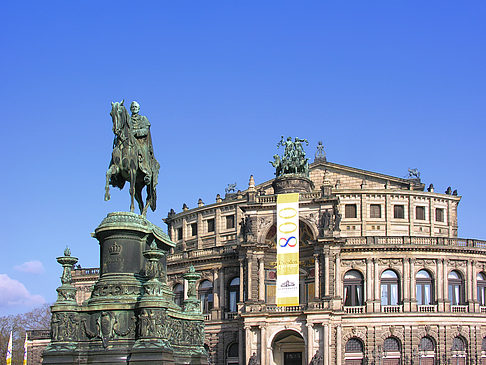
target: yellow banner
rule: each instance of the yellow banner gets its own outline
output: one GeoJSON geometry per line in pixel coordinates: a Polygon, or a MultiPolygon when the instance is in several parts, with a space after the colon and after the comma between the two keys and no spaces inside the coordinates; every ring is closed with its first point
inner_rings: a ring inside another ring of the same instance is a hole
{"type": "Polygon", "coordinates": [[[278,306],[290,306],[299,305],[299,193],[293,193],[291,194],[281,194],[277,196],[277,276],[276,301],[278,306]]]}

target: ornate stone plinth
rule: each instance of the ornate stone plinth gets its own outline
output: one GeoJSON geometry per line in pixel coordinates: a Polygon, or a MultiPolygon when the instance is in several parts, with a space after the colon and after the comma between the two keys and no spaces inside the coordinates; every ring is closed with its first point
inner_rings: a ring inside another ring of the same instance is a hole
{"type": "MultiPolygon", "coordinates": [[[[43,364],[207,364],[207,356],[204,347],[204,324],[202,315],[197,311],[184,310],[173,302],[173,295],[167,286],[166,255],[169,249],[175,245],[163,231],[143,217],[133,213],[110,213],[102,222],[93,235],[99,241],[101,261],[100,277],[94,286],[91,298],[80,307],[74,300],[76,290],[71,283],[71,267],[78,260],[70,256],[68,250],[58,260],[63,266],[62,286],[58,290],[58,301],[52,306],[51,341],[43,355],[43,364]]],[[[198,301],[194,296],[190,296],[189,301],[198,301]]]]}
{"type": "Polygon", "coordinates": [[[302,175],[295,174],[285,174],[275,179],[272,184],[275,194],[294,193],[299,193],[310,192],[314,190],[314,185],[312,181],[308,178],[302,175]]]}

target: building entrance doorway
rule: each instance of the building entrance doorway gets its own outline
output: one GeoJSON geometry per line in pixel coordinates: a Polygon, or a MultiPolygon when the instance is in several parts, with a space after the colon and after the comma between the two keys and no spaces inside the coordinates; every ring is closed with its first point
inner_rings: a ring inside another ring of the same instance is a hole
{"type": "Polygon", "coordinates": [[[302,363],[302,352],[284,352],[284,365],[301,365],[302,363]]]}
{"type": "Polygon", "coordinates": [[[305,343],[301,334],[294,330],[284,330],[276,334],[272,342],[272,348],[273,364],[278,365],[304,365],[305,355],[305,343]]]}

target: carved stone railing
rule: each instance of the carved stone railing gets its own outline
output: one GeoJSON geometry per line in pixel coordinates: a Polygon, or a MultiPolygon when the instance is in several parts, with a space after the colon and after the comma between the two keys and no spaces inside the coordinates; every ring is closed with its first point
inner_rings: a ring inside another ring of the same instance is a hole
{"type": "Polygon", "coordinates": [[[321,198],[322,195],[320,191],[318,191],[314,192],[300,193],[300,200],[309,200],[321,198]]]}
{"type": "Polygon", "coordinates": [[[486,241],[482,240],[457,238],[441,237],[431,237],[409,236],[368,236],[364,237],[352,237],[346,238],[346,245],[429,245],[448,246],[465,247],[482,248],[482,249],[486,248],[486,241]]]}
{"type": "Polygon", "coordinates": [[[467,313],[468,311],[468,305],[451,305],[451,312],[456,313],[467,313]]]}
{"type": "MultiPolygon", "coordinates": [[[[277,195],[261,195],[256,197],[256,202],[259,203],[273,204],[276,203],[277,199],[277,195]]],[[[300,193],[299,196],[301,201],[305,200],[309,200],[321,198],[322,195],[320,191],[313,191],[315,192],[310,192],[300,193]]]]}
{"type": "Polygon", "coordinates": [[[480,306],[480,312],[482,313],[486,313],[486,306],[480,306]]]}
{"type": "Polygon", "coordinates": [[[203,314],[205,322],[206,321],[212,320],[211,319],[211,314],[209,313],[205,314],[203,314]]]}
{"type": "Polygon", "coordinates": [[[268,312],[301,312],[305,310],[306,308],[306,304],[303,304],[294,306],[279,307],[275,305],[266,305],[264,309],[268,312]]]}
{"type": "Polygon", "coordinates": [[[256,201],[259,203],[276,203],[277,197],[277,195],[271,195],[267,196],[263,195],[264,196],[258,196],[256,197],[256,201]]]}
{"type": "Polygon", "coordinates": [[[231,254],[235,253],[234,247],[229,246],[219,246],[215,247],[211,247],[197,250],[186,251],[181,253],[172,254],[167,257],[168,262],[172,262],[194,258],[208,257],[213,256],[219,256],[227,254],[231,254]]]}
{"type": "Polygon", "coordinates": [[[72,276],[80,276],[95,275],[99,275],[100,271],[100,269],[98,268],[78,268],[73,270],[72,271],[72,276]]]}
{"type": "Polygon", "coordinates": [[[420,312],[430,313],[431,312],[437,312],[437,306],[435,305],[417,305],[417,311],[420,312]]]}
{"type": "Polygon", "coordinates": [[[403,309],[402,305],[385,305],[381,307],[383,313],[399,313],[403,311],[403,309]]]}
{"type": "Polygon", "coordinates": [[[319,302],[309,302],[307,306],[307,309],[310,310],[321,310],[326,308],[326,303],[321,301],[317,301],[319,302]]]}
{"type": "Polygon", "coordinates": [[[344,312],[348,314],[360,314],[365,313],[365,306],[344,306],[343,309],[344,312]]]}

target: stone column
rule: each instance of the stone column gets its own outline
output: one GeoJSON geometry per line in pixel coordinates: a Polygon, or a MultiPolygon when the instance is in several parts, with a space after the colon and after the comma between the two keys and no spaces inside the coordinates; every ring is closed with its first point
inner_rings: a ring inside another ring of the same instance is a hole
{"type": "Polygon", "coordinates": [[[475,260],[471,260],[473,282],[472,295],[474,308],[473,311],[475,312],[479,312],[479,303],[477,293],[477,272],[476,267],[477,261],[475,260]]]}
{"type": "Polygon", "coordinates": [[[315,300],[319,300],[320,296],[320,276],[319,263],[320,265],[319,258],[319,254],[314,254],[314,273],[315,279],[314,288],[315,294],[314,296],[315,300]]]}
{"type": "Polygon", "coordinates": [[[442,274],[441,260],[437,258],[436,265],[436,277],[437,281],[435,286],[435,290],[438,308],[437,307],[438,312],[442,312],[444,311],[443,298],[443,278],[442,274]]]}
{"type": "Polygon", "coordinates": [[[240,302],[244,302],[244,261],[245,260],[241,259],[239,261],[240,268],[239,266],[239,283],[240,281],[239,290],[239,298],[240,302]]]}
{"type": "Polygon", "coordinates": [[[264,279],[265,277],[264,262],[264,258],[262,255],[259,260],[259,301],[265,302],[265,283],[264,279]]]}
{"type": "Polygon", "coordinates": [[[202,248],[202,236],[203,222],[202,215],[203,214],[199,213],[197,215],[197,248],[200,249],[202,248]]]}
{"type": "Polygon", "coordinates": [[[448,270],[447,259],[443,259],[443,279],[444,307],[444,311],[449,311],[450,309],[450,304],[448,296],[448,270]]]}
{"type": "Polygon", "coordinates": [[[432,237],[434,236],[435,228],[435,216],[433,200],[432,198],[429,198],[429,213],[430,231],[430,236],[432,237]]]}
{"type": "Polygon", "coordinates": [[[250,302],[253,298],[252,291],[252,275],[253,259],[252,255],[248,255],[247,258],[247,268],[248,266],[247,273],[247,282],[248,280],[247,288],[248,294],[247,292],[247,297],[250,302]]]}
{"type": "Polygon", "coordinates": [[[244,328],[245,330],[245,360],[244,364],[248,364],[249,360],[252,355],[251,350],[251,327],[247,325],[246,324],[244,328]]]}
{"type": "Polygon", "coordinates": [[[224,269],[222,268],[220,268],[219,273],[219,307],[222,309],[224,309],[226,305],[225,296],[225,286],[224,269]]]}
{"type": "Polygon", "coordinates": [[[329,351],[330,347],[329,340],[330,336],[329,331],[329,325],[327,324],[323,324],[323,361],[324,365],[329,365],[329,351]]]}
{"type": "Polygon", "coordinates": [[[472,271],[472,262],[473,261],[469,260],[466,263],[466,269],[467,279],[466,277],[467,285],[467,301],[470,313],[474,311],[474,307],[473,290],[473,280],[475,280],[475,278],[473,278],[472,271]]]}
{"type": "Polygon", "coordinates": [[[334,284],[335,288],[334,295],[335,301],[334,305],[334,309],[340,309],[342,306],[342,300],[339,299],[342,298],[341,279],[341,260],[339,254],[336,254],[335,263],[335,273],[334,284]]]}
{"type": "Polygon", "coordinates": [[[337,325],[336,330],[336,365],[341,365],[342,363],[342,329],[341,325],[337,325]]]}
{"type": "Polygon", "coordinates": [[[410,295],[411,307],[411,311],[415,311],[417,310],[416,291],[416,283],[415,272],[415,268],[414,263],[415,265],[415,259],[411,257],[410,262],[410,270],[409,274],[410,280],[410,295]]]}
{"type": "Polygon", "coordinates": [[[267,348],[267,344],[266,325],[261,325],[260,328],[260,341],[261,345],[260,358],[260,365],[265,365],[268,363],[267,360],[267,352],[268,354],[267,348]]]}
{"type": "Polygon", "coordinates": [[[366,312],[372,312],[373,301],[372,290],[372,281],[373,283],[372,276],[372,259],[367,257],[366,262],[366,276],[365,280],[366,284],[366,312]]]}
{"type": "Polygon", "coordinates": [[[313,335],[313,323],[308,323],[306,324],[307,330],[307,357],[307,362],[308,364],[311,360],[313,355],[313,340],[314,342],[313,335]]]}
{"type": "Polygon", "coordinates": [[[186,252],[186,241],[188,236],[189,236],[187,231],[188,229],[187,221],[186,217],[183,217],[182,222],[182,248],[183,252],[186,252]]]}
{"type": "Polygon", "coordinates": [[[402,288],[402,292],[401,294],[403,302],[403,310],[407,312],[410,311],[411,307],[411,297],[410,293],[411,281],[409,269],[409,259],[405,258],[404,258],[402,262],[402,278],[401,282],[403,283],[402,288]]]}
{"type": "Polygon", "coordinates": [[[218,288],[217,285],[219,286],[218,273],[218,269],[213,269],[213,293],[214,309],[220,309],[219,294],[217,288],[218,288]]]}
{"type": "Polygon", "coordinates": [[[220,208],[216,208],[215,215],[215,242],[216,246],[219,246],[221,242],[221,239],[220,234],[222,222],[221,221],[221,210],[220,208]]]}
{"type": "Polygon", "coordinates": [[[325,297],[329,297],[330,293],[329,288],[329,264],[329,252],[326,252],[324,258],[324,264],[325,268],[324,269],[324,273],[325,277],[324,282],[325,287],[324,288],[324,295],[325,297]]]}
{"type": "Polygon", "coordinates": [[[240,327],[238,330],[238,355],[239,359],[238,360],[239,364],[243,364],[244,362],[245,355],[244,355],[243,336],[244,338],[243,331],[246,330],[240,327]]]}
{"type": "Polygon", "coordinates": [[[378,260],[374,257],[374,269],[373,280],[375,285],[374,290],[374,312],[380,312],[381,309],[380,304],[381,306],[380,295],[380,281],[378,264],[378,260]]]}

